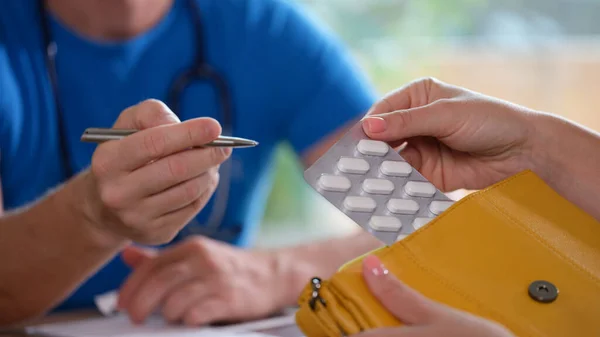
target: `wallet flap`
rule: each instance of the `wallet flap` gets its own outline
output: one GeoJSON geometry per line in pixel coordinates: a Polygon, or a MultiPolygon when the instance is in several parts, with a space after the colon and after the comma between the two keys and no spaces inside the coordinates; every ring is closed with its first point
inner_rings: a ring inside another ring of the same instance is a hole
{"type": "Polygon", "coordinates": [[[508,220],[519,225],[522,229],[552,250],[555,254],[585,270],[593,278],[600,279],[600,223],[591,216],[566,200],[552,189],[540,178],[531,172],[526,172],[508,181],[504,184],[481,195],[498,212],[503,213],[508,220]]]}
{"type": "MultiPolygon", "coordinates": [[[[469,302],[487,310],[487,314],[479,309],[472,311],[507,325],[520,336],[575,336],[600,335],[600,283],[598,278],[600,254],[600,223],[564,199],[531,172],[524,172],[473,196],[460,205],[444,213],[422,231],[402,242],[408,254],[426,269],[426,273],[447,283],[447,289],[463,296],[463,301],[449,302],[445,295],[437,299],[450,305],[460,307],[461,303],[469,302]],[[557,288],[558,295],[552,303],[538,302],[528,292],[535,281],[542,281],[557,288]]],[[[418,290],[423,289],[417,284],[413,284],[418,290]]]]}

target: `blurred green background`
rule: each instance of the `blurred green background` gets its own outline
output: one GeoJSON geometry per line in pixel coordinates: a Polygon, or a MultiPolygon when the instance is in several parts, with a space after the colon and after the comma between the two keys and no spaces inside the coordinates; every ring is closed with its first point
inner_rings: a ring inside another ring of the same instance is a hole
{"type": "MultiPolygon", "coordinates": [[[[595,129],[600,129],[600,116],[592,102],[600,88],[598,81],[600,77],[600,0],[530,0],[526,1],[458,0],[295,0],[305,7],[316,21],[344,42],[361,68],[366,72],[380,93],[384,93],[418,77],[433,76],[446,81],[542,110],[558,113],[595,129]]],[[[345,234],[358,228],[307,186],[302,177],[302,169],[296,157],[286,144],[282,144],[277,155],[274,182],[258,240],[258,246],[280,246],[345,234]]]]}

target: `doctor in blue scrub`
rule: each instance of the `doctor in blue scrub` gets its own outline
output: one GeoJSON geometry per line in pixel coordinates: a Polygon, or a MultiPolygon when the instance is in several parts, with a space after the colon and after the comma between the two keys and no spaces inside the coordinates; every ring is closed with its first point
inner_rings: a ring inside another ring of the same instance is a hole
{"type": "Polygon", "coordinates": [[[269,188],[274,149],[280,142],[288,142],[308,166],[349,126],[357,121],[374,102],[374,94],[337,41],[308,19],[292,2],[279,0],[22,0],[4,2],[0,11],[0,166],[2,213],[0,220],[0,324],[9,325],[53,311],[92,307],[94,295],[119,289],[119,305],[135,322],[142,323],[152,311],[160,311],[168,321],[194,325],[259,318],[295,303],[297,296],[312,275],[330,275],[344,262],[380,245],[367,234],[275,250],[247,250],[255,238],[269,188]],[[87,127],[137,128],[141,131],[122,140],[106,142],[97,146],[78,141],[87,127]],[[253,149],[189,149],[215,139],[220,133],[255,139],[261,144],[253,149]]]}

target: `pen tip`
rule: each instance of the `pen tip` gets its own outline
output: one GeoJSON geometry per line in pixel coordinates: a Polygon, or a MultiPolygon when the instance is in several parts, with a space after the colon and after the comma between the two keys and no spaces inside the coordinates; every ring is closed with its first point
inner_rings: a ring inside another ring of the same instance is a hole
{"type": "Polygon", "coordinates": [[[249,140],[245,140],[241,142],[243,146],[252,147],[257,146],[259,143],[257,141],[249,140]]]}

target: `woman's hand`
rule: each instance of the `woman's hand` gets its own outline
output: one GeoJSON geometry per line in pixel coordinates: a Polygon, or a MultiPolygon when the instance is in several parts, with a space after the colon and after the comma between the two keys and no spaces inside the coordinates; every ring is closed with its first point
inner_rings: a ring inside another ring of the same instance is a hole
{"type": "Polygon", "coordinates": [[[387,95],[371,109],[363,121],[364,130],[370,138],[388,142],[393,146],[398,146],[407,141],[407,147],[400,153],[403,157],[441,190],[450,191],[462,188],[471,189],[484,188],[523,170],[533,168],[536,142],[532,136],[534,124],[532,119],[539,114],[526,108],[443,83],[434,79],[423,79],[411,83],[387,95]]]}
{"type": "Polygon", "coordinates": [[[386,309],[405,325],[401,327],[375,329],[359,334],[360,337],[436,337],[440,336],[451,337],[514,337],[514,335],[498,324],[446,306],[430,300],[401,282],[385,269],[380,260],[374,256],[368,256],[363,262],[363,272],[364,278],[370,290],[386,309]]]}

